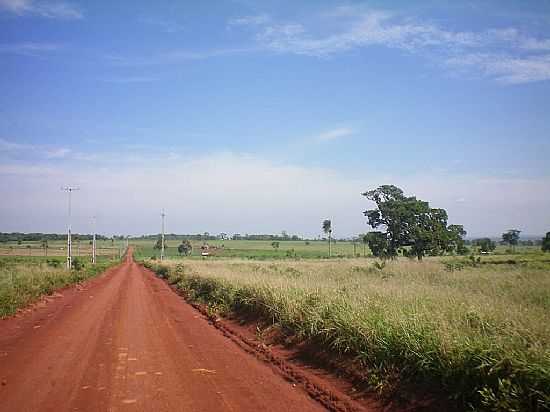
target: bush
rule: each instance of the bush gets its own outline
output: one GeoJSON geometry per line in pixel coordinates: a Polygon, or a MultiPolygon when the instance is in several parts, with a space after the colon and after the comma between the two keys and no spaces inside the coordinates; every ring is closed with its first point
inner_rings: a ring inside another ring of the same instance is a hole
{"type": "Polygon", "coordinates": [[[71,266],[73,270],[78,271],[82,270],[85,266],[81,259],[79,258],[73,258],[72,261],[71,266]]]}

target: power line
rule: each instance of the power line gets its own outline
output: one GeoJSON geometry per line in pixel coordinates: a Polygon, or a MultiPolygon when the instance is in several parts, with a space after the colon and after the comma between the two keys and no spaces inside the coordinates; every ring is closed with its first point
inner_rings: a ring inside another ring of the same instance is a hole
{"type": "Polygon", "coordinates": [[[65,186],[60,189],[68,193],[68,223],[67,246],[67,269],[70,270],[72,265],[72,250],[71,227],[71,198],[72,192],[80,190],[81,189],[77,187],[65,186]]]}

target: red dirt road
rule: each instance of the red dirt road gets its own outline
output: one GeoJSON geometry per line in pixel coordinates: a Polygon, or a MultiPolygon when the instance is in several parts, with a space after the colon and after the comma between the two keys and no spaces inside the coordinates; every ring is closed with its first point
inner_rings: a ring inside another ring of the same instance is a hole
{"type": "Polygon", "coordinates": [[[201,315],[178,296],[162,281],[128,258],[124,263],[86,284],[83,290],[68,289],[61,292],[61,296],[32,311],[13,318],[0,321],[0,411],[314,411],[325,410],[303,391],[287,382],[271,368],[245,352],[208,323],[201,315]]]}

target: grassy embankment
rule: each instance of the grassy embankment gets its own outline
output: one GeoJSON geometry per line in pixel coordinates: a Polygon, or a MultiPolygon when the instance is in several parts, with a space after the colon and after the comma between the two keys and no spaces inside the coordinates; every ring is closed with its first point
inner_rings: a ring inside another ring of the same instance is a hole
{"type": "MultiPolygon", "coordinates": [[[[527,262],[519,264],[483,264],[475,266],[466,258],[431,258],[421,262],[401,260],[383,265],[371,259],[272,261],[259,262],[233,259],[168,261],[162,266],[150,260],[147,265],[186,293],[192,300],[208,304],[212,309],[221,312],[252,312],[277,324],[284,332],[354,358],[359,366],[368,371],[369,382],[384,393],[411,382],[426,383],[441,389],[463,406],[491,410],[550,410],[550,267],[548,255],[521,256],[527,262]]],[[[511,259],[491,257],[492,263],[502,263],[511,259]]]]}
{"type": "Polygon", "coordinates": [[[54,291],[65,286],[83,281],[105,271],[109,267],[119,262],[118,260],[110,260],[102,257],[95,266],[83,260],[77,260],[84,265],[77,270],[66,271],[63,266],[65,262],[65,258],[17,257],[2,257],[0,259],[0,318],[14,314],[16,310],[23,307],[36,300],[41,296],[50,294],[54,291]]]}

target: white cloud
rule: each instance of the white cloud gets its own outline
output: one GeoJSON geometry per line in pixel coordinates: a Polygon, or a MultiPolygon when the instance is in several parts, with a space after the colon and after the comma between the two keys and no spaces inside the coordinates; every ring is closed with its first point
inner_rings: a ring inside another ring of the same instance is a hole
{"type": "Polygon", "coordinates": [[[348,236],[368,230],[362,211],[372,206],[359,193],[386,183],[399,185],[407,193],[428,201],[435,207],[443,207],[448,211],[451,223],[464,224],[470,236],[495,235],[510,227],[518,227],[525,233],[538,234],[550,227],[550,181],[548,177],[527,179],[512,178],[500,179],[479,176],[438,174],[399,176],[382,176],[371,170],[355,171],[352,176],[329,169],[288,165],[247,154],[221,153],[190,157],[166,152],[164,157],[137,163],[128,162],[119,153],[119,162],[111,164],[93,163],[88,165],[67,163],[46,166],[3,163],[0,169],[0,197],[12,200],[0,203],[0,230],[62,231],[65,223],[64,208],[65,198],[58,188],[69,182],[82,188],[75,198],[75,231],[86,231],[90,216],[102,210],[101,231],[109,233],[158,233],[160,209],[165,207],[167,215],[167,231],[180,233],[199,232],[275,233],[282,230],[314,236],[320,233],[321,220],[328,217],[333,220],[336,236],[348,236]],[[457,203],[457,192],[463,199],[476,199],[457,203]],[[38,211],[35,204],[43,205],[38,211]]]}
{"type": "Polygon", "coordinates": [[[363,7],[344,6],[322,14],[317,20],[309,18],[307,26],[301,23],[293,22],[280,23],[269,21],[257,23],[256,40],[263,49],[277,52],[318,57],[328,57],[351,50],[374,46],[380,46],[402,50],[409,53],[420,53],[442,63],[444,67],[459,66],[505,83],[521,83],[548,80],[548,56],[535,53],[550,50],[550,39],[533,37],[521,32],[517,28],[491,29],[477,32],[448,30],[431,23],[383,11],[367,10],[363,7]]]}
{"type": "Polygon", "coordinates": [[[354,134],[354,130],[344,127],[342,128],[338,128],[327,131],[322,133],[317,136],[316,137],[317,140],[322,141],[331,141],[346,137],[351,135],[354,134]]]}
{"type": "Polygon", "coordinates": [[[74,4],[62,1],[51,1],[29,0],[0,0],[0,9],[18,15],[34,15],[47,18],[64,19],[79,19],[83,18],[83,12],[74,4]]]}
{"type": "MultiPolygon", "coordinates": [[[[378,11],[370,11],[343,16],[343,27],[341,31],[324,35],[313,35],[301,24],[283,24],[266,26],[259,32],[257,38],[266,47],[277,51],[316,56],[327,56],[356,48],[377,45],[414,51],[431,47],[457,48],[462,47],[476,47],[483,41],[484,35],[468,32],[454,32],[443,30],[431,24],[407,20],[403,21],[390,13],[378,11]]],[[[342,19],[342,15],[337,15],[331,18],[342,19]]]]}

